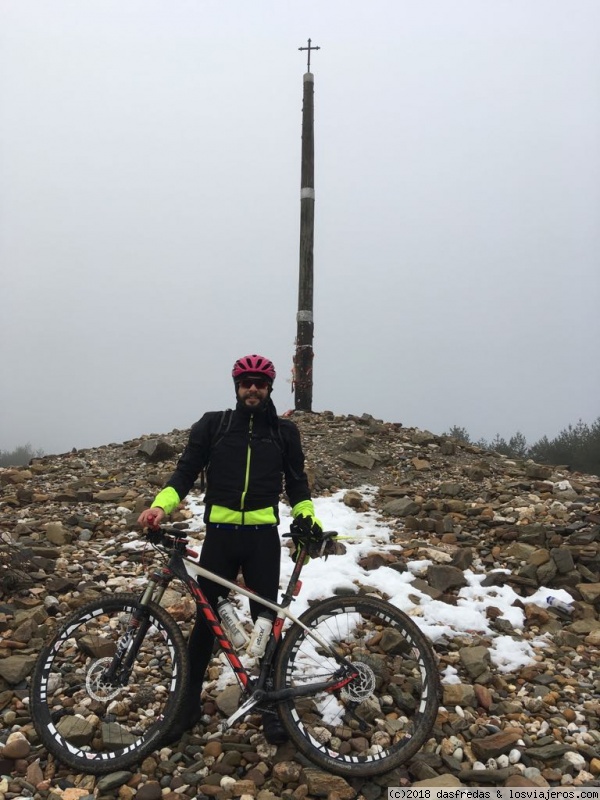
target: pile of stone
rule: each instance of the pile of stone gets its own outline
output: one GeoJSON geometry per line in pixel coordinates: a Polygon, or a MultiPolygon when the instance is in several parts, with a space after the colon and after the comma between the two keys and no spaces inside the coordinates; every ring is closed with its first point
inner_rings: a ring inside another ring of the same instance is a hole
{"type": "MultiPolygon", "coordinates": [[[[377,511],[392,529],[392,547],[374,548],[360,563],[367,573],[384,565],[403,572],[410,561],[426,559],[429,565],[414,581],[416,590],[454,606],[467,569],[484,574],[487,585],[511,584],[525,615],[525,626],[515,631],[498,609],[488,608],[490,628],[499,634],[546,645],[536,649],[535,663],[506,674],[493,669],[490,635],[463,633],[436,643],[441,672],[452,666],[461,682],[444,685],[443,704],[429,742],[408,764],[378,779],[347,781],[316,769],[289,744],[276,748],[265,742],[258,717],[250,716],[228,734],[215,736],[219,718],[237,706],[237,687],[218,689],[219,661],[210,666],[203,725],[174,745],[147,758],[134,769],[100,777],[74,774],[50,758],[38,741],[28,712],[28,677],[44,640],[70,610],[108,593],[126,591],[142,581],[148,565],[122,549],[138,515],[169,476],[188,435],[184,430],[34,460],[25,468],[0,469],[1,534],[0,555],[0,797],[60,798],[220,798],[362,798],[373,800],[386,796],[386,787],[415,785],[516,786],[599,785],[600,773],[600,478],[563,469],[516,461],[429,432],[377,420],[368,415],[339,417],[329,413],[293,415],[302,433],[309,477],[317,495],[343,489],[347,506],[377,511]],[[540,586],[565,589],[573,600],[570,614],[527,601],[540,586]],[[359,490],[366,484],[379,487],[375,495],[359,490]]],[[[173,593],[169,605],[186,631],[195,612],[189,599],[173,593]]],[[[183,507],[174,518],[184,523],[191,513],[183,507]]],[[[367,578],[358,591],[370,591],[367,578]]]]}

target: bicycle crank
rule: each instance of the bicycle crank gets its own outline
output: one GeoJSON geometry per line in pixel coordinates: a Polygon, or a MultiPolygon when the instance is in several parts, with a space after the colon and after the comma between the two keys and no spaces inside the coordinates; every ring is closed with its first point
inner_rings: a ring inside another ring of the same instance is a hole
{"type": "Polygon", "coordinates": [[[260,701],[264,699],[265,691],[260,691],[255,693],[247,700],[227,719],[221,722],[219,726],[222,732],[223,732],[229,728],[236,722],[250,712],[260,701]]]}

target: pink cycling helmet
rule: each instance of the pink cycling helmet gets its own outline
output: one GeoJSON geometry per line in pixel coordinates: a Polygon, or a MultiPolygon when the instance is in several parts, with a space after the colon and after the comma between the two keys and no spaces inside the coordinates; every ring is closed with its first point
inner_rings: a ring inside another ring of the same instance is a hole
{"type": "Polygon", "coordinates": [[[243,357],[237,360],[233,366],[232,375],[234,381],[241,377],[242,375],[250,373],[254,375],[261,375],[267,378],[272,382],[275,378],[276,372],[273,364],[269,359],[257,354],[251,354],[243,357]]]}

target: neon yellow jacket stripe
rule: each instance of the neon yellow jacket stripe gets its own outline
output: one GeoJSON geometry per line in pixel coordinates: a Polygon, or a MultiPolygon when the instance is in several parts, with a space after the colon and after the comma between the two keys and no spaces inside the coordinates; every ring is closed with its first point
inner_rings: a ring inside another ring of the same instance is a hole
{"type": "Polygon", "coordinates": [[[296,504],[292,509],[292,513],[293,519],[300,515],[308,516],[313,518],[316,516],[314,506],[312,500],[303,500],[296,504]]]}
{"type": "MultiPolygon", "coordinates": [[[[215,505],[211,507],[210,521],[235,524],[243,524],[243,520],[248,524],[276,524],[275,510],[271,507],[249,511],[237,511],[221,506],[215,505]]],[[[171,487],[167,487],[158,493],[151,506],[152,508],[159,507],[163,509],[167,515],[172,513],[180,503],[179,494],[171,487]]],[[[292,516],[304,515],[315,517],[314,506],[312,500],[304,500],[292,507],[292,516]]],[[[249,455],[248,457],[248,469],[249,467],[249,455]]]]}
{"type": "Polygon", "coordinates": [[[166,487],[157,494],[151,506],[152,508],[159,507],[163,509],[167,515],[171,514],[177,507],[181,501],[179,496],[175,489],[171,487],[166,487]]]}
{"type": "Polygon", "coordinates": [[[249,511],[236,511],[222,506],[214,505],[210,507],[210,516],[209,521],[212,523],[224,523],[238,525],[277,525],[277,519],[275,513],[275,509],[271,507],[249,511]]]}

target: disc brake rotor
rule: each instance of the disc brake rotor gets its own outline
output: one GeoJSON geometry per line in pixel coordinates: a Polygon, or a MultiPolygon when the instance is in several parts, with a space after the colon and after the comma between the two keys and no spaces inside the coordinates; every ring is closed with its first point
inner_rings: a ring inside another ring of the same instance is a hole
{"type": "Polygon", "coordinates": [[[90,697],[99,702],[106,702],[112,700],[122,691],[122,687],[104,680],[105,673],[111,665],[113,661],[112,657],[104,657],[93,662],[87,672],[86,679],[86,688],[90,697]]]}
{"type": "Polygon", "coordinates": [[[341,689],[341,696],[346,700],[359,703],[365,700],[371,696],[375,687],[376,680],[374,672],[370,666],[362,662],[353,662],[352,667],[357,670],[358,674],[353,680],[341,689]]]}

